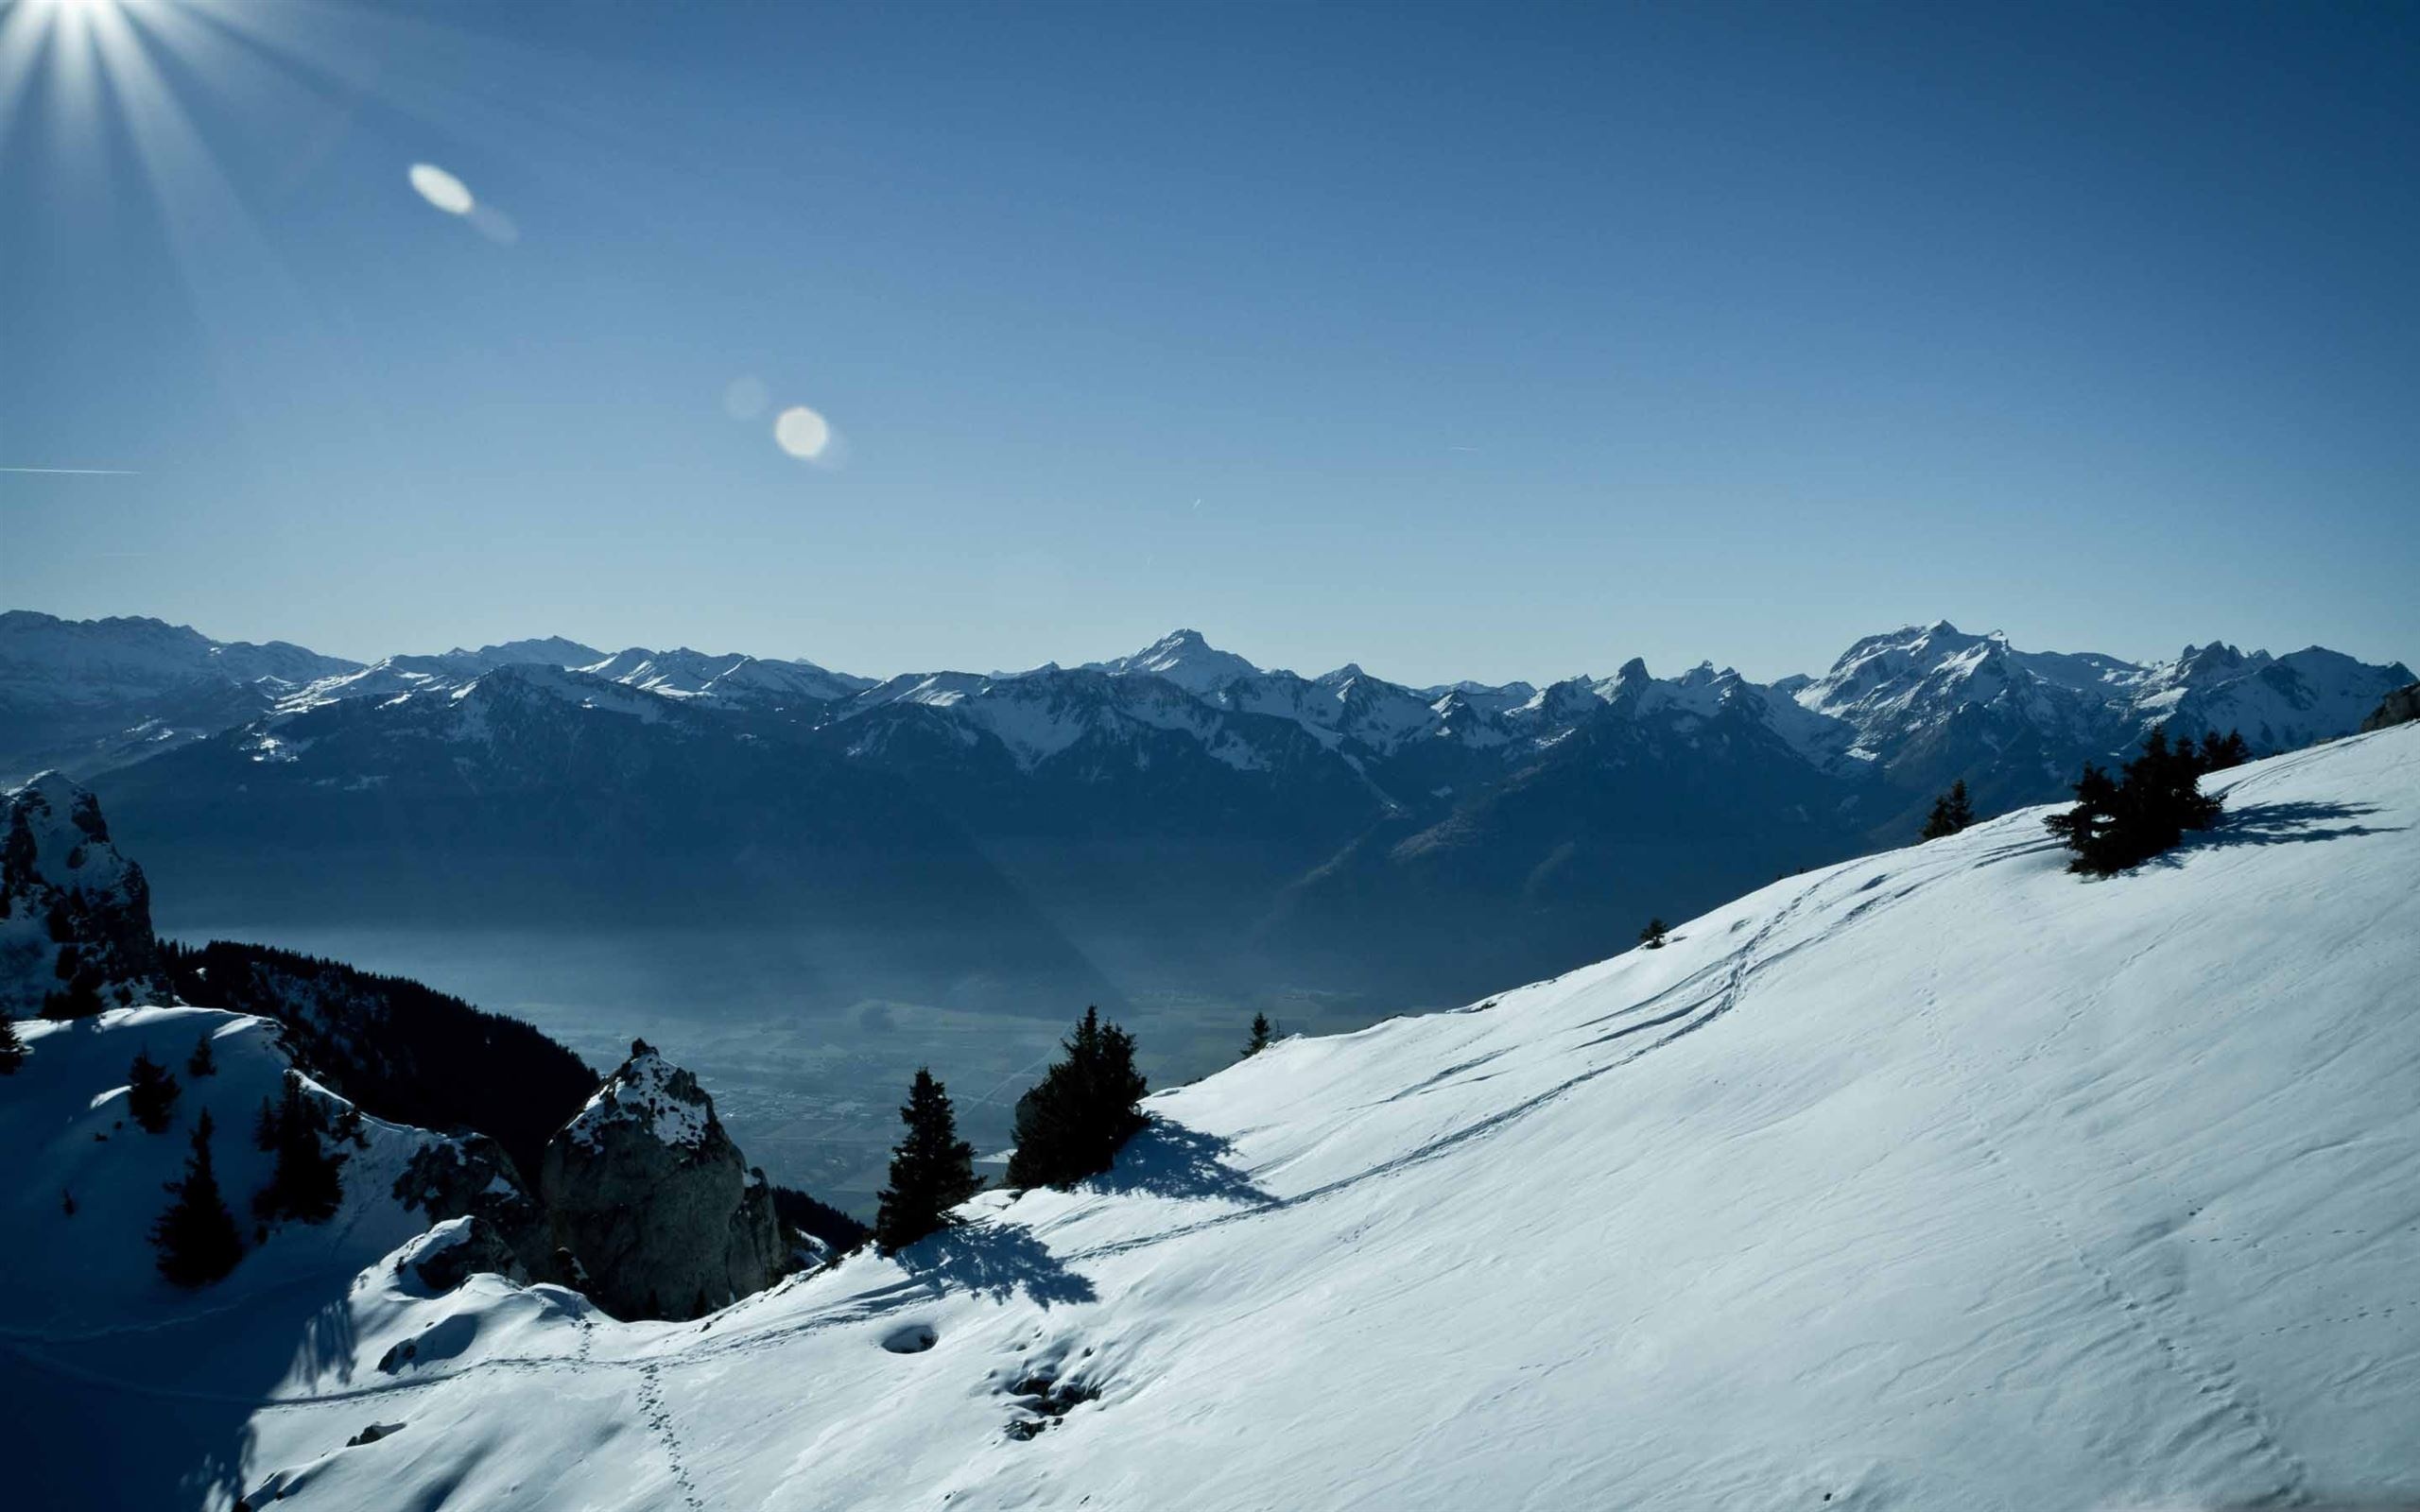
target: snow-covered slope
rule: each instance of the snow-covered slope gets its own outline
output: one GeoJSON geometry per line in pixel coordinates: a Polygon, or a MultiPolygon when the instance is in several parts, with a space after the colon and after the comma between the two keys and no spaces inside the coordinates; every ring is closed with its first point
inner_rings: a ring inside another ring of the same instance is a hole
{"type": "MultiPolygon", "coordinates": [[[[1942,841],[1785,880],[1680,927],[1671,941],[1448,1013],[1280,1047],[1147,1105],[1155,1121],[1107,1177],[1076,1193],[978,1197],[968,1227],[888,1261],[864,1253],[692,1325],[614,1325],[483,1279],[434,1299],[373,1270],[254,1393],[229,1482],[297,1508],[1004,1507],[2090,1508],[2383,1500],[2420,1491],[2420,730],[2402,727],[2226,773],[2226,823],[2141,872],[2095,883],[2069,876],[2030,811],[1942,841]],[[425,1344],[409,1371],[376,1366],[410,1340],[425,1344]],[[376,1443],[346,1446],[370,1422],[404,1425],[376,1443]]],[[[175,1409],[179,1390],[128,1366],[48,1376],[122,1420],[175,1409]]]]}
{"type": "MultiPolygon", "coordinates": [[[[268,1181],[273,1161],[251,1140],[254,1111],[280,1093],[288,1064],[272,1021],[192,1007],[133,1007],[69,1022],[19,1024],[31,1052],[17,1073],[0,1081],[0,1147],[8,1151],[12,1178],[0,1189],[6,1256],[0,1259],[0,1400],[6,1400],[13,1501],[31,1507],[228,1507],[243,1483],[251,1403],[285,1390],[338,1391],[356,1371],[348,1294],[360,1271],[426,1229],[430,1219],[397,1201],[391,1189],[415,1154],[444,1143],[438,1136],[364,1117],[362,1147],[346,1149],[343,1206],[327,1223],[256,1229],[248,1201],[268,1181]],[[227,1279],[196,1292],[178,1289],[157,1276],[147,1230],[170,1200],[162,1184],[183,1174],[195,1121],[206,1108],[215,1123],[213,1164],[248,1251],[227,1279]],[[127,1113],[128,1067],[138,1050],[168,1067],[181,1085],[168,1127],[154,1135],[127,1113]],[[207,1036],[217,1070],[195,1077],[186,1061],[207,1036]]],[[[339,1108],[344,1102],[311,1085],[305,1092],[339,1108]]]]}

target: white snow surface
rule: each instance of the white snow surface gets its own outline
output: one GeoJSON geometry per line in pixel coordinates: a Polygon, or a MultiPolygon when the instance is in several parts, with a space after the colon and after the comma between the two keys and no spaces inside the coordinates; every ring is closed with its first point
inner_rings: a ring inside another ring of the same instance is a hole
{"type": "MultiPolygon", "coordinates": [[[[249,1199],[268,1178],[273,1158],[253,1146],[253,1119],[262,1101],[278,1097],[289,1061],[278,1043],[273,1021],[208,1008],[144,1006],[62,1022],[19,1021],[31,1053],[17,1075],[0,1083],[0,1135],[21,1177],[2,1195],[9,1241],[0,1339],[25,1355],[96,1335],[173,1327],[179,1321],[240,1307],[244,1299],[327,1271],[333,1262],[350,1275],[426,1226],[391,1200],[389,1190],[409,1158],[440,1136],[366,1117],[367,1150],[347,1149],[344,1207],[326,1225],[282,1225],[254,1248],[249,1199]],[[161,1184],[183,1174],[194,1122],[205,1107],[214,1118],[213,1164],[250,1250],[228,1280],[205,1291],[185,1293],[158,1279],[145,1234],[169,1200],[161,1184]],[[128,1118],[125,1101],[128,1066],[144,1049],[181,1084],[168,1128],[147,1133],[128,1118]],[[218,1070],[204,1078],[191,1075],[186,1060],[203,1036],[210,1038],[218,1070]],[[76,1199],[76,1213],[63,1212],[62,1192],[76,1199]]],[[[334,1110],[349,1105],[306,1078],[306,1090],[334,1110]]]]}
{"type": "Polygon", "coordinates": [[[72,1381],[95,1410],[163,1435],[187,1392],[245,1407],[218,1482],[300,1509],[977,1508],[2140,1508],[2420,1494],[2420,730],[2405,726],[2226,773],[2226,827],[2135,873],[2095,883],[2067,874],[2030,810],[1941,841],[1788,879],[1677,928],[1670,941],[1448,1013],[1299,1040],[1147,1104],[1155,1121],[1108,1176],[1075,1192],[977,1197],[963,1228],[889,1260],[864,1252],[693,1324],[614,1324],[558,1291],[481,1279],[432,1298],[378,1266],[326,1305],[289,1368],[204,1391],[190,1362],[214,1335],[204,1322],[91,1365],[58,1345],[16,1346],[24,1391],[72,1381]],[[1027,1441],[1010,1435],[1036,1375],[1098,1393],[1027,1441]],[[411,1340],[418,1363],[384,1372],[373,1362],[411,1340]],[[345,1446],[371,1422],[404,1426],[372,1444],[345,1446]],[[141,1363],[167,1351],[176,1383],[141,1363]]]}

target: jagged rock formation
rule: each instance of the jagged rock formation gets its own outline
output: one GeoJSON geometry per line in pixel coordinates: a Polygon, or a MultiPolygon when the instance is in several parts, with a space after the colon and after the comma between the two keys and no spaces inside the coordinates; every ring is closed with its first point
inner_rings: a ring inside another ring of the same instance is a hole
{"type": "Polygon", "coordinates": [[[2389,692],[2374,712],[2364,718],[2360,728],[2364,732],[2381,730],[2399,724],[2420,719],[2420,681],[2389,692]]]}
{"type": "Polygon", "coordinates": [[[45,773],[6,795],[0,819],[0,1011],[14,1016],[78,1017],[112,1007],[173,1001],[151,927],[148,887],[140,868],[115,850],[95,796],[58,773],[45,773]]]}
{"type": "Polygon", "coordinates": [[[478,1246],[458,1261],[473,1270],[492,1270],[518,1280],[570,1280],[555,1256],[555,1246],[545,1211],[523,1186],[510,1158],[495,1141],[475,1133],[435,1143],[417,1153],[394,1183],[392,1196],[403,1205],[439,1220],[468,1217],[477,1226],[478,1246]]]}
{"type": "Polygon", "coordinates": [[[533,1280],[518,1252],[494,1226],[477,1215],[467,1215],[441,1224],[397,1258],[397,1270],[414,1275],[432,1294],[452,1291],[475,1274],[495,1274],[520,1285],[533,1280]]]}
{"type": "Polygon", "coordinates": [[[615,1316],[685,1319],[700,1315],[769,1285],[788,1269],[788,1254],[774,1211],[772,1191],[761,1170],[748,1168],[692,1074],[671,1065],[642,1040],[582,1111],[548,1143],[542,1163],[541,1189],[556,1245],[586,1278],[583,1290],[615,1316]]]}

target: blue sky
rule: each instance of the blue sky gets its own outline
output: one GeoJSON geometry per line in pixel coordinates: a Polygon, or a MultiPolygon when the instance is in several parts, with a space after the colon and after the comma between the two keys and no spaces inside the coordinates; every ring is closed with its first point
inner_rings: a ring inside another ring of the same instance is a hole
{"type": "Polygon", "coordinates": [[[793,655],[869,672],[1105,657],[1185,624],[1265,663],[1313,671],[1349,660],[1412,681],[1722,662],[1759,677],[1821,666],[1858,633],[1942,616],[2035,644],[2150,657],[2206,638],[2420,659],[2420,7],[1503,7],[430,4],[16,0],[0,29],[0,467],[123,469],[132,476],[0,472],[0,599],[64,614],[143,613],[362,657],[529,634],[793,655]],[[826,416],[839,440],[819,464],[774,444],[773,415],[795,404],[826,416]],[[441,212],[406,181],[419,162],[458,176],[487,223],[441,212]],[[734,417],[741,379],[767,407],[734,417]]]}

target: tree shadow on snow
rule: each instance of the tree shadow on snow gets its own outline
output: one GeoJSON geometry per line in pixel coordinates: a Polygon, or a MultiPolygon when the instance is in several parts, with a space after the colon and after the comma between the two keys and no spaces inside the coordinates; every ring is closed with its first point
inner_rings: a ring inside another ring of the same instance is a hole
{"type": "Polygon", "coordinates": [[[1181,1199],[1211,1198],[1253,1205],[1270,1203],[1276,1199],[1228,1160],[1235,1148],[1231,1140],[1194,1129],[1156,1115],[1121,1149],[1112,1171],[1091,1178],[1085,1185],[1107,1193],[1139,1193],[1181,1199]]]}
{"type": "Polygon", "coordinates": [[[938,1291],[964,1290],[1004,1301],[1021,1293],[1044,1306],[1097,1301],[1098,1294],[1090,1280],[1067,1267],[1023,1225],[990,1222],[946,1229],[898,1253],[898,1262],[909,1274],[938,1291]]]}
{"type": "Polygon", "coordinates": [[[2246,845],[2273,846],[2400,832],[2404,826],[2373,826],[2350,821],[2379,811],[2376,804],[2306,800],[2256,803],[2224,811],[2215,828],[2187,833],[2180,850],[2246,845]]]}
{"type": "Polygon", "coordinates": [[[215,1308],[211,1291],[197,1294],[197,1311],[117,1332],[0,1344],[0,1399],[10,1402],[10,1436],[25,1446],[16,1464],[18,1505],[149,1508],[226,1507],[257,1489],[276,1467],[257,1463],[253,1414],[298,1376],[330,1384],[350,1380],[354,1339],[347,1296],[351,1276],[310,1276],[277,1284],[215,1308]]]}

